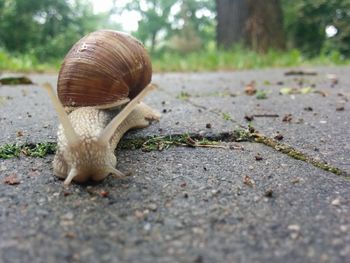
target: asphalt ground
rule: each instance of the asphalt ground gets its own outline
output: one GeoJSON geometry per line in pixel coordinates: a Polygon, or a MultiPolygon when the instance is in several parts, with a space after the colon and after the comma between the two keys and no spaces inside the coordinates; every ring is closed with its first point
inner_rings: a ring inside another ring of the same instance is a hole
{"type": "MultiPolygon", "coordinates": [[[[186,134],[208,137],[214,135],[225,140],[214,147],[189,147],[185,144],[163,149],[159,147],[149,152],[131,147],[117,148],[118,169],[132,174],[127,180],[106,179],[103,183],[83,185],[73,184],[68,188],[63,187],[63,182],[52,175],[52,153],[43,158],[29,157],[22,154],[18,157],[0,160],[0,262],[282,262],[350,262],[350,151],[349,128],[350,68],[345,67],[330,68],[288,69],[210,73],[186,73],[154,74],[153,81],[159,88],[144,100],[163,114],[161,120],[144,129],[128,132],[121,143],[138,139],[186,134]],[[266,143],[225,138],[223,134],[249,127],[266,138],[291,147],[299,153],[298,158],[266,143]],[[317,164],[327,164],[334,169],[330,171],[317,164]],[[334,170],[341,171],[340,175],[334,174],[334,170]]],[[[31,144],[55,142],[58,120],[45,92],[39,85],[47,81],[56,85],[57,75],[29,74],[34,85],[0,85],[0,145],[13,144],[31,144]]]]}

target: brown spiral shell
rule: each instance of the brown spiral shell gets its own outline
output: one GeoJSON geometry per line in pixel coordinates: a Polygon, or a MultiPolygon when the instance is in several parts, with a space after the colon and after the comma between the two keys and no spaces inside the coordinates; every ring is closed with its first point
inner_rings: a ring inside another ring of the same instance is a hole
{"type": "Polygon", "coordinates": [[[107,108],[111,106],[116,105],[122,100],[128,98],[132,99],[145,87],[150,83],[152,75],[152,67],[150,58],[142,44],[135,38],[127,34],[121,32],[109,30],[100,30],[91,33],[79,40],[71,49],[66,56],[61,67],[58,78],[57,90],[58,96],[63,106],[71,107],[94,106],[101,108],[107,108]]]}

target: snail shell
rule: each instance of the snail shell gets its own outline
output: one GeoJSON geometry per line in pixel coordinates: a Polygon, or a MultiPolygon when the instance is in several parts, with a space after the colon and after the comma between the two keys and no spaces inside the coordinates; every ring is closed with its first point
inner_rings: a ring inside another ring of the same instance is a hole
{"type": "Polygon", "coordinates": [[[64,107],[77,107],[94,106],[98,108],[108,108],[119,105],[122,101],[128,98],[132,99],[144,88],[150,83],[152,75],[152,68],[150,58],[141,42],[129,35],[121,32],[109,30],[100,30],[91,33],[79,40],[71,49],[66,56],[61,67],[58,78],[57,90],[58,96],[64,107]]]}

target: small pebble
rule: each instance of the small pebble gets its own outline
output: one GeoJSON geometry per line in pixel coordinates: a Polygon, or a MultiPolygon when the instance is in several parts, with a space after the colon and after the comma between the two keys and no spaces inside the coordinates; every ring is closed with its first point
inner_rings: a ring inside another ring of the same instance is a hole
{"type": "Polygon", "coordinates": [[[340,200],[341,199],[337,198],[335,199],[330,203],[335,206],[339,206],[340,204],[340,200]]]}

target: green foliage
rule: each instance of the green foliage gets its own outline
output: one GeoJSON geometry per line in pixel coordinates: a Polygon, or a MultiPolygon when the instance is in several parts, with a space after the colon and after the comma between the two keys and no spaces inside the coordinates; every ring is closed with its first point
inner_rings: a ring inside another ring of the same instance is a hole
{"type": "Polygon", "coordinates": [[[141,17],[138,23],[138,30],[133,34],[149,47],[151,53],[157,53],[162,52],[164,46],[170,47],[187,52],[192,51],[202,46],[202,43],[215,39],[215,17],[214,13],[215,9],[214,0],[163,0],[159,1],[151,0],[140,0],[142,1],[131,0],[125,7],[129,10],[137,11],[141,17]],[[192,44],[196,41],[196,45],[192,44]]]}
{"type": "Polygon", "coordinates": [[[28,144],[23,144],[19,145],[15,144],[7,144],[0,146],[0,159],[7,159],[17,157],[19,157],[21,153],[25,155],[26,156],[36,157],[40,157],[42,158],[49,154],[54,154],[56,150],[57,145],[54,143],[46,142],[48,143],[28,144]]]}
{"type": "Polygon", "coordinates": [[[302,55],[302,53],[297,50],[292,50],[284,52],[270,50],[265,54],[260,54],[244,48],[240,46],[237,46],[229,51],[218,50],[212,47],[188,54],[185,57],[179,53],[171,52],[173,53],[167,52],[152,58],[153,66],[156,71],[199,71],[222,70],[256,69],[271,67],[288,67],[306,65],[338,65],[349,64],[349,60],[340,59],[339,56],[332,54],[324,54],[318,57],[312,59],[308,59],[302,55]]]}
{"type": "Polygon", "coordinates": [[[305,54],[312,56],[316,56],[320,54],[328,54],[338,50],[343,55],[350,56],[350,22],[350,0],[299,0],[293,1],[287,0],[283,0],[284,16],[286,32],[289,40],[289,45],[299,49],[305,54]],[[327,37],[325,30],[327,26],[333,25],[339,32],[333,37],[327,37]]]}
{"type": "MultiPolygon", "coordinates": [[[[350,60],[345,58],[337,51],[311,58],[304,57],[300,51],[294,50],[283,52],[270,50],[267,54],[260,54],[241,47],[237,47],[229,51],[218,50],[214,48],[208,48],[195,52],[190,53],[185,56],[177,52],[164,52],[160,54],[152,56],[152,63],[154,72],[191,71],[204,71],[227,70],[258,69],[272,67],[289,67],[307,65],[350,65],[350,60]]],[[[0,70],[21,71],[57,71],[60,65],[61,59],[51,60],[50,63],[40,63],[36,58],[31,55],[21,55],[13,57],[6,52],[0,50],[0,70]]],[[[182,99],[187,99],[189,95],[182,93],[177,96],[182,99]]]]}
{"type": "Polygon", "coordinates": [[[48,71],[57,70],[66,53],[75,42],[87,33],[102,27],[107,27],[120,30],[120,26],[109,21],[109,15],[122,13],[125,8],[140,13],[139,30],[133,34],[147,45],[150,51],[155,71],[191,71],[228,70],[273,67],[285,67],[309,64],[324,65],[342,64],[349,63],[345,58],[350,56],[350,0],[281,0],[283,8],[286,33],[289,44],[289,50],[284,53],[271,50],[262,55],[238,45],[227,52],[216,48],[215,39],[215,0],[129,0],[127,4],[119,9],[114,1],[115,6],[108,12],[94,15],[90,1],[76,0],[0,0],[0,70],[25,71],[48,71]],[[333,37],[328,39],[325,33],[325,27],[331,25],[335,26],[339,32],[333,37]]]}
{"type": "MultiPolygon", "coordinates": [[[[81,38],[85,34],[98,28],[106,21],[106,17],[102,15],[95,15],[89,2],[85,3],[81,0],[70,1],[66,0],[0,0],[0,46],[7,50],[16,56],[16,54],[25,54],[31,58],[29,59],[22,57],[22,61],[31,61],[34,65],[54,59],[63,58],[74,42],[81,38]]],[[[30,65],[22,65],[25,68],[30,65]]]]}
{"type": "Polygon", "coordinates": [[[56,60],[52,59],[46,63],[39,62],[35,55],[31,54],[24,54],[12,55],[0,48],[0,71],[29,72],[34,71],[38,72],[49,71],[57,71],[59,67],[61,59],[56,60]]]}
{"type": "Polygon", "coordinates": [[[259,99],[266,99],[267,97],[267,92],[263,90],[257,90],[256,94],[256,98],[259,99]]]}
{"type": "Polygon", "coordinates": [[[163,33],[166,37],[171,27],[171,24],[169,18],[171,9],[178,0],[162,0],[158,1],[154,0],[148,1],[143,0],[139,1],[133,0],[125,6],[128,10],[132,10],[136,11],[140,14],[141,18],[138,24],[138,31],[134,34],[138,38],[144,43],[150,47],[151,52],[154,51],[158,43],[159,34],[163,33]]]}

